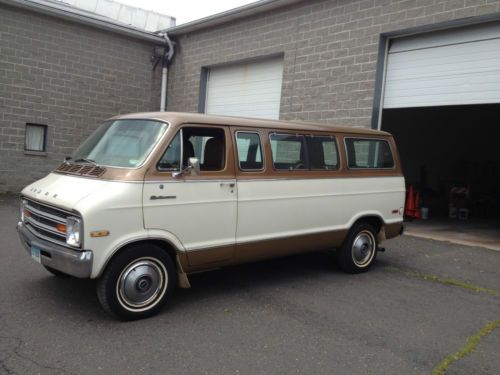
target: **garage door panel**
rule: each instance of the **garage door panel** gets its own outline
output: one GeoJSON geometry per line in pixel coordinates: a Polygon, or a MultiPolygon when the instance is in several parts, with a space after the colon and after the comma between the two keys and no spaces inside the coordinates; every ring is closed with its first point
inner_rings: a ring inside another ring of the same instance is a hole
{"type": "Polygon", "coordinates": [[[436,45],[436,40],[446,44],[447,40],[442,36],[432,38],[428,36],[422,37],[424,41],[428,41],[430,46],[426,48],[424,42],[415,37],[411,37],[411,43],[404,39],[394,41],[389,52],[385,84],[384,103],[384,108],[397,108],[427,106],[458,105],[484,103],[500,103],[500,38],[491,38],[484,40],[472,40],[472,36],[487,38],[500,34],[500,23],[497,28],[493,28],[489,24],[484,31],[475,26],[469,34],[462,29],[459,34],[466,42],[458,43],[457,36],[447,30],[446,34],[456,44],[436,45]],[[400,48],[402,43],[406,49],[400,48]],[[412,43],[415,49],[411,49],[412,43]]]}
{"type": "Polygon", "coordinates": [[[457,103],[462,102],[466,100],[470,104],[484,104],[484,93],[457,93],[452,97],[449,98],[448,101],[443,101],[441,95],[431,95],[427,94],[423,95],[401,96],[399,102],[400,106],[394,107],[387,106],[386,109],[395,108],[402,108],[425,107],[429,107],[428,103],[431,101],[435,101],[440,100],[442,106],[453,105],[457,105],[457,103]]]}
{"type": "Polygon", "coordinates": [[[388,72],[395,75],[408,72],[431,71],[435,69],[446,72],[450,67],[453,71],[466,69],[468,71],[475,68],[480,69],[484,68],[499,69],[498,60],[500,56],[500,38],[499,40],[489,41],[482,43],[478,42],[475,48],[466,48],[462,53],[450,53],[455,51],[449,51],[450,47],[444,47],[438,50],[433,49],[429,51],[422,50],[409,52],[402,54],[391,54],[388,63],[388,72]],[[478,63],[478,55],[482,59],[478,63]]]}
{"type": "Polygon", "coordinates": [[[391,79],[408,77],[410,75],[416,76],[427,75],[443,75],[441,74],[451,75],[474,71],[499,71],[500,47],[500,40],[493,45],[485,45],[484,48],[492,51],[472,52],[459,56],[442,56],[436,57],[432,55],[427,58],[422,58],[419,60],[412,56],[402,56],[403,58],[397,55],[391,56],[389,67],[390,73],[387,78],[391,79]],[[477,54],[481,54],[481,60],[479,64],[477,58],[477,54]]]}
{"type": "Polygon", "coordinates": [[[399,41],[390,48],[393,53],[428,48],[437,47],[454,44],[461,44],[469,42],[475,42],[479,40],[484,40],[496,38],[500,38],[500,28],[497,22],[490,22],[492,23],[481,24],[460,28],[446,30],[434,33],[429,33],[402,38],[397,40],[399,41]]]}
{"type": "Polygon", "coordinates": [[[433,77],[425,77],[409,78],[404,81],[404,86],[399,80],[386,83],[386,87],[393,92],[398,95],[406,94],[410,96],[416,90],[420,90],[430,93],[450,94],[450,91],[455,91],[459,89],[472,92],[476,91],[480,92],[486,89],[498,89],[500,82],[500,76],[494,72],[479,72],[475,73],[463,74],[461,77],[451,77],[436,79],[433,77]]]}
{"type": "Polygon", "coordinates": [[[227,87],[212,88],[210,91],[211,99],[217,97],[221,97],[234,98],[234,94],[238,94],[238,96],[245,97],[259,95],[265,95],[275,97],[276,95],[276,87],[277,81],[272,83],[260,84],[249,85],[251,84],[245,84],[235,85],[235,87],[227,87]]]}
{"type": "MultiPolygon", "coordinates": [[[[253,104],[251,103],[242,104],[238,103],[227,103],[227,104],[216,106],[214,106],[214,109],[223,110],[226,108],[229,109],[231,108],[235,109],[241,107],[243,107],[247,109],[251,109],[255,111],[260,110],[265,110],[269,107],[268,103],[253,104]]],[[[279,104],[279,102],[275,102],[275,104],[279,104]]]]}
{"type": "Polygon", "coordinates": [[[283,66],[283,58],[277,58],[262,61],[238,64],[210,69],[207,84],[206,113],[212,114],[242,116],[278,119],[280,106],[283,66]]]}

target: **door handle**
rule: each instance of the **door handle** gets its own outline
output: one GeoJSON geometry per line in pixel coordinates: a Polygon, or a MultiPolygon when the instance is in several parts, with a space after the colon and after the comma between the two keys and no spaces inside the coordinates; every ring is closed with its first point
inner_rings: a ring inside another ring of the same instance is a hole
{"type": "Polygon", "coordinates": [[[176,199],[176,196],[158,196],[152,195],[151,197],[150,195],[150,200],[154,200],[167,199],[176,199]]]}
{"type": "Polygon", "coordinates": [[[233,182],[229,183],[220,183],[220,187],[229,186],[227,187],[233,188],[235,187],[235,183],[233,182]]]}

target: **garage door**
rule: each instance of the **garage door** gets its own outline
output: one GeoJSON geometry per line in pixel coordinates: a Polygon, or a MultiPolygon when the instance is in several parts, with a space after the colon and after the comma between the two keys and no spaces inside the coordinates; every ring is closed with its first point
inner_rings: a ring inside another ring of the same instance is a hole
{"type": "Polygon", "coordinates": [[[211,68],[208,73],[205,112],[209,114],[278,119],[279,115],[283,69],[283,58],[248,63],[244,63],[221,67],[211,68]]]}
{"type": "Polygon", "coordinates": [[[475,26],[395,39],[391,43],[388,55],[383,108],[398,108],[473,104],[500,103],[500,23],[496,22],[475,26]]]}

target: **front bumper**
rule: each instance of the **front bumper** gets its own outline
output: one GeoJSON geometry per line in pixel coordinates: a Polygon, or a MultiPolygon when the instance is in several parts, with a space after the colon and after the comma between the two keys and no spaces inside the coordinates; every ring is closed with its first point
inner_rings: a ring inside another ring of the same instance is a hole
{"type": "Polygon", "coordinates": [[[42,265],[49,267],[62,272],[66,274],[80,278],[89,278],[91,274],[93,261],[93,253],[89,250],[80,251],[61,246],[36,237],[25,226],[21,221],[17,225],[17,230],[22,243],[26,250],[31,256],[31,245],[38,247],[41,251],[40,259],[42,265]]]}

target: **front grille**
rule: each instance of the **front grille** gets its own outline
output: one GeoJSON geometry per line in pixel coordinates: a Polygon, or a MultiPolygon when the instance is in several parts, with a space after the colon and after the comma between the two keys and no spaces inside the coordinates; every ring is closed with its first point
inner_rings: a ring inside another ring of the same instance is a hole
{"type": "Polygon", "coordinates": [[[106,170],[104,167],[91,165],[73,164],[67,163],[69,162],[64,162],[55,169],[55,172],[61,172],[61,173],[77,175],[81,176],[98,177],[102,175],[106,170]]]}
{"type": "Polygon", "coordinates": [[[66,224],[66,218],[69,216],[76,216],[75,214],[65,210],[48,205],[37,202],[29,199],[23,198],[26,202],[23,208],[29,212],[28,216],[25,213],[25,223],[28,229],[36,236],[42,239],[59,244],[60,245],[67,246],[66,241],[66,233],[62,232],[57,229],[57,224],[66,224]]]}

